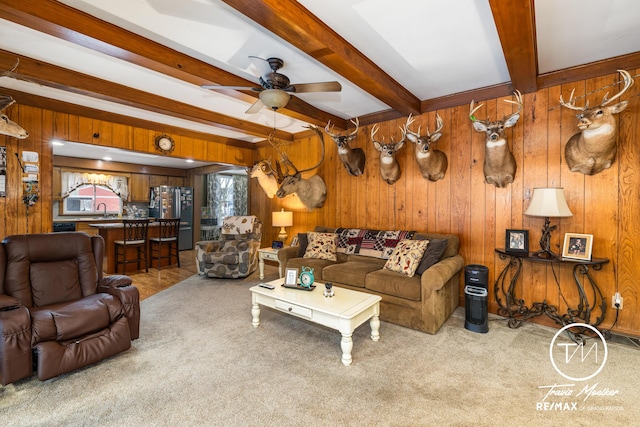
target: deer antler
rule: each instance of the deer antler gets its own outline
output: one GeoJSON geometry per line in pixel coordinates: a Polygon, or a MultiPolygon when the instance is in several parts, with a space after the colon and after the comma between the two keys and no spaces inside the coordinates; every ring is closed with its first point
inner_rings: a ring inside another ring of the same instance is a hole
{"type": "Polygon", "coordinates": [[[318,127],[310,125],[311,126],[304,126],[314,131],[318,136],[320,140],[321,144],[321,157],[319,161],[315,166],[299,171],[296,170],[297,173],[307,172],[317,168],[321,165],[324,160],[325,155],[324,136],[322,132],[318,127]]]}
{"type": "MultiPolygon", "coordinates": [[[[359,118],[357,117],[356,116],[355,120],[349,120],[355,125],[355,129],[351,132],[348,133],[345,137],[345,138],[350,140],[351,139],[356,135],[359,128],[359,118]]],[[[333,126],[329,120],[328,122],[324,129],[329,136],[335,139],[336,138],[338,138],[342,135],[339,135],[333,132],[334,126],[334,124],[333,126]]]]}
{"type": "Polygon", "coordinates": [[[504,120],[506,120],[517,114],[519,114],[522,109],[523,105],[522,95],[521,95],[520,91],[517,90],[513,92],[516,99],[515,101],[511,100],[505,100],[505,102],[514,104],[518,105],[518,111],[514,112],[508,116],[506,116],[504,120]]]}
{"type": "Polygon", "coordinates": [[[475,102],[474,104],[474,100],[472,100],[470,104],[470,109],[469,118],[473,121],[478,121],[484,123],[485,121],[480,120],[475,117],[474,114],[477,110],[481,108],[484,104],[481,104],[477,106],[474,108],[475,102]]]}
{"type": "Polygon", "coordinates": [[[584,107],[576,107],[575,105],[576,99],[573,98],[575,90],[575,88],[571,91],[569,102],[564,102],[562,95],[560,95],[560,104],[565,107],[576,111],[583,111],[587,109],[588,107],[588,101],[586,102],[584,107]]]}
{"type": "Polygon", "coordinates": [[[612,101],[618,98],[630,88],[634,83],[634,81],[629,72],[625,70],[617,70],[622,76],[624,80],[625,85],[622,90],[615,95],[611,98],[607,99],[608,91],[604,96],[600,106],[604,106],[603,107],[612,101]]]}

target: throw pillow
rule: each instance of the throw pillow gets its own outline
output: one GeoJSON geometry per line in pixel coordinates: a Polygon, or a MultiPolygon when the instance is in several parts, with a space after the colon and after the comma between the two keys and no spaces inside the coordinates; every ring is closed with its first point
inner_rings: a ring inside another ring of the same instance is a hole
{"type": "Polygon", "coordinates": [[[385,264],[383,268],[389,270],[400,273],[410,277],[413,277],[426,249],[430,242],[426,240],[401,240],[396,246],[393,252],[385,264]]]}
{"type": "Polygon", "coordinates": [[[336,250],[337,242],[337,234],[333,233],[308,232],[307,234],[308,238],[308,245],[303,258],[311,258],[335,261],[337,260],[336,250]]]}
{"type": "Polygon", "coordinates": [[[436,263],[440,260],[447,246],[448,240],[446,239],[430,239],[426,250],[417,268],[416,273],[420,275],[424,273],[427,269],[436,263]]]}
{"type": "Polygon", "coordinates": [[[308,244],[308,238],[307,233],[298,233],[298,242],[299,250],[298,255],[299,257],[303,257],[306,251],[308,244]]]}

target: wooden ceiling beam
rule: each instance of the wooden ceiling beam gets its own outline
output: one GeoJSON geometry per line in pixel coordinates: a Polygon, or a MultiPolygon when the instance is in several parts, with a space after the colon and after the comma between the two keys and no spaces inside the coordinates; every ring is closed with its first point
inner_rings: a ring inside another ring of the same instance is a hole
{"type": "Polygon", "coordinates": [[[227,4],[265,28],[306,53],[403,115],[420,114],[420,102],[417,98],[358,50],[295,0],[267,0],[257,1],[235,0],[222,0],[227,4]]]}
{"type": "Polygon", "coordinates": [[[489,0],[489,2],[511,79],[512,87],[524,93],[530,93],[537,91],[537,55],[534,10],[533,0],[512,0],[508,2],[501,0],[489,0]]]}
{"type": "MultiPolygon", "coordinates": [[[[0,17],[32,29],[143,67],[156,71],[195,85],[216,84],[234,86],[256,86],[257,82],[247,80],[221,69],[114,25],[98,19],[88,14],[53,0],[40,0],[36,2],[20,0],[0,0],[0,17]]],[[[321,110],[301,100],[279,112],[322,127],[329,120],[340,126],[347,126],[346,120],[321,110]]],[[[228,90],[224,94],[251,104],[257,100],[257,93],[228,90]]]]}
{"type": "Polygon", "coordinates": [[[1,94],[11,96],[15,99],[17,104],[29,106],[62,113],[68,114],[145,129],[148,129],[158,133],[165,133],[216,142],[247,149],[255,149],[256,144],[250,142],[183,128],[165,124],[109,112],[54,99],[28,93],[0,86],[1,94]]]}
{"type": "MultiPolygon", "coordinates": [[[[215,127],[262,137],[268,136],[274,130],[267,126],[244,121],[208,110],[114,83],[45,63],[23,56],[17,55],[20,60],[19,67],[9,76],[22,80],[66,91],[158,113],[215,127]]],[[[15,62],[16,54],[0,49],[0,69],[9,69],[15,62]]],[[[293,134],[282,131],[277,131],[277,136],[282,139],[293,140],[293,134]]]]}

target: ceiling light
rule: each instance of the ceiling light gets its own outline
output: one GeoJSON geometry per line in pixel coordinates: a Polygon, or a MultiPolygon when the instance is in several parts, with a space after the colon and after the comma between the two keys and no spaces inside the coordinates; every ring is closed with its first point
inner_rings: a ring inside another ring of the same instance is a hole
{"type": "Polygon", "coordinates": [[[112,159],[111,157],[106,156],[102,158],[102,160],[109,161],[113,160],[112,159]]]}
{"type": "Polygon", "coordinates": [[[52,140],[51,143],[52,145],[57,146],[64,146],[64,142],[57,140],[52,140]]]}
{"type": "Polygon", "coordinates": [[[287,105],[287,104],[290,99],[290,94],[282,90],[276,89],[268,89],[260,92],[259,97],[263,104],[272,110],[276,110],[283,107],[287,105]]]}
{"type": "Polygon", "coordinates": [[[192,159],[186,159],[186,162],[188,163],[192,163],[195,161],[192,159]]]}

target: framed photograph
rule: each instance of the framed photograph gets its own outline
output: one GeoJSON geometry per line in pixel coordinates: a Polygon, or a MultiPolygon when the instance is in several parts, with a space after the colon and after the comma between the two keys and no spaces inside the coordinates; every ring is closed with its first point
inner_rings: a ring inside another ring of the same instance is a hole
{"type": "Polygon", "coordinates": [[[563,258],[590,261],[592,253],[593,235],[588,234],[566,233],[565,234],[562,256],[563,258]]]}
{"type": "Polygon", "coordinates": [[[506,229],[505,246],[505,251],[511,253],[528,255],[529,251],[529,241],[528,230],[510,229],[506,229]]]}
{"type": "Polygon", "coordinates": [[[292,238],[291,243],[290,245],[293,246],[297,246],[299,242],[298,236],[297,234],[292,238]]]}
{"type": "Polygon", "coordinates": [[[283,242],[281,241],[272,241],[272,249],[281,249],[283,246],[283,242]]]}
{"type": "Polygon", "coordinates": [[[285,285],[293,286],[297,286],[298,282],[298,269],[296,268],[288,268],[286,269],[285,278],[285,285]]]}

